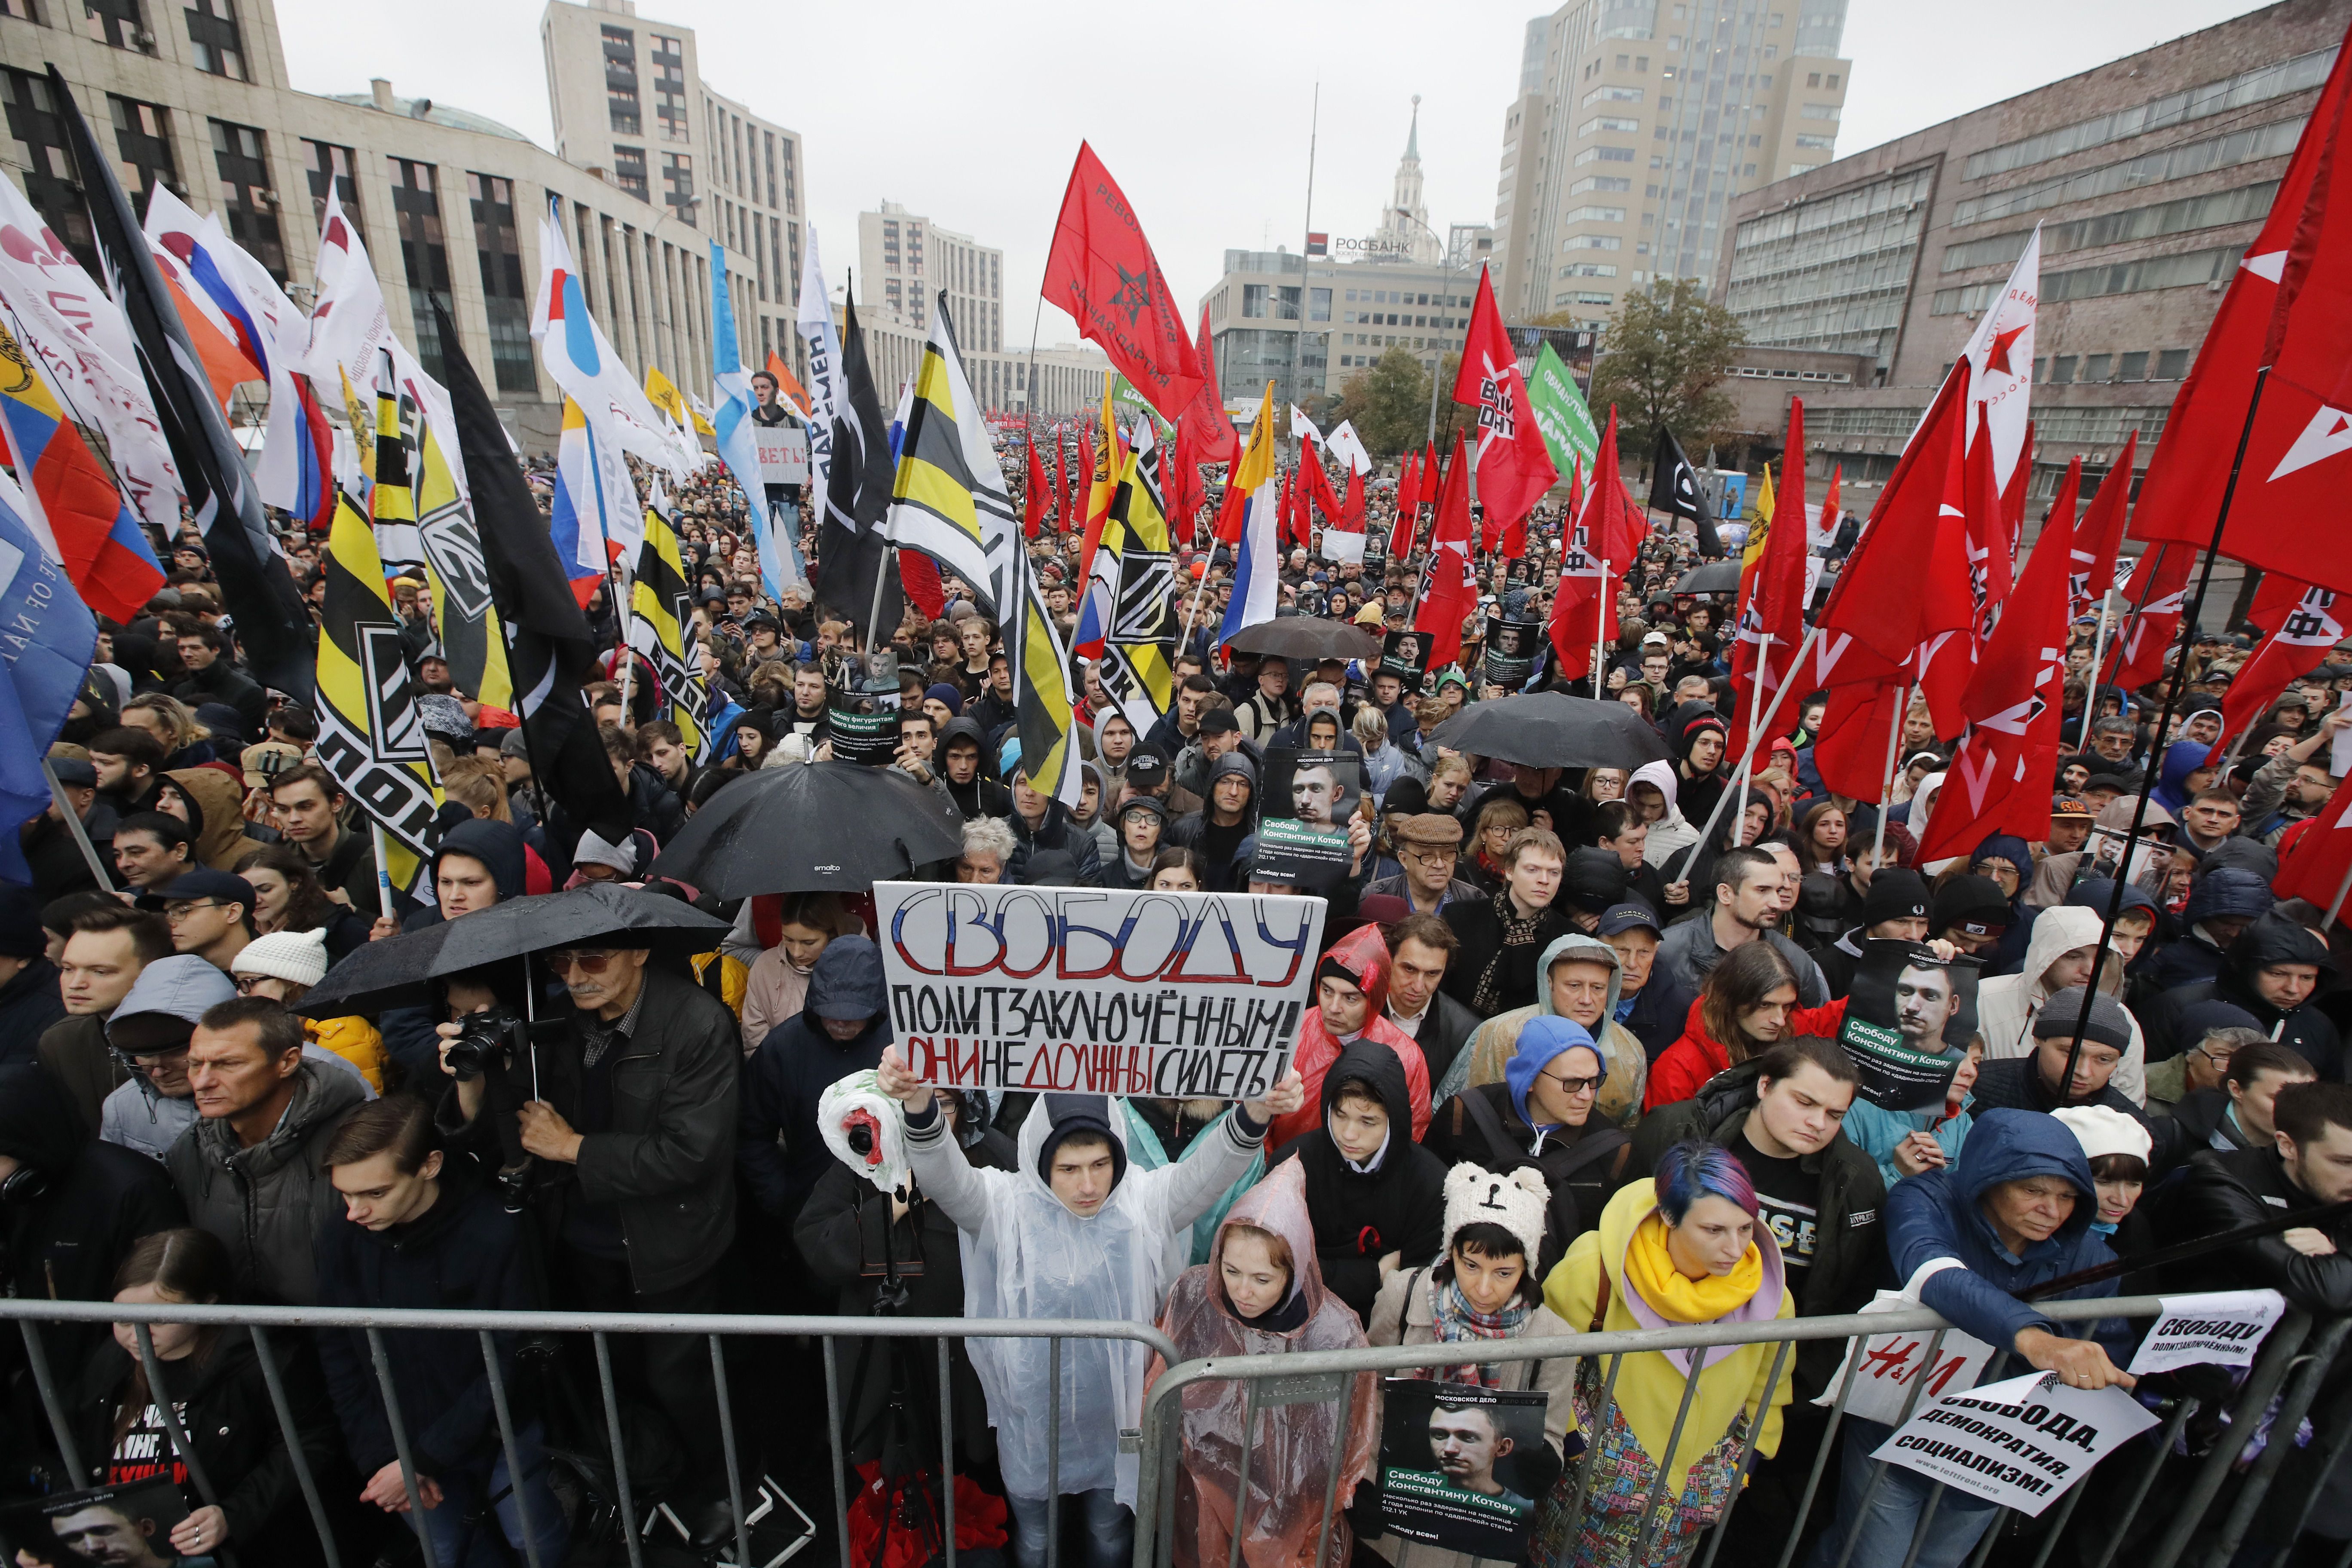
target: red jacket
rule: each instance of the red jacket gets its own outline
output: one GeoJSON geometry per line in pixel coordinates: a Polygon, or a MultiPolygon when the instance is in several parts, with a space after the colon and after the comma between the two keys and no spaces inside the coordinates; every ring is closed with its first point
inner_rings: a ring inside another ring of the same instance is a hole
{"type": "MultiPolygon", "coordinates": [[[[1402,1061],[1411,1099],[1412,1140],[1417,1142],[1425,1135],[1431,1118],[1431,1085],[1426,1062],[1416,1042],[1385,1019],[1386,975],[1390,956],[1378,925],[1366,925],[1335,944],[1326,956],[1351,973],[1367,997],[1367,1021],[1357,1040],[1387,1046],[1402,1061]]],[[[1294,1064],[1305,1081],[1306,1099],[1299,1110],[1276,1120],[1266,1137],[1265,1147],[1273,1152],[1323,1123],[1322,1090],[1325,1075],[1345,1047],[1324,1024],[1319,1009],[1310,1002],[1294,1054],[1294,1064]]]]}
{"type": "MultiPolygon", "coordinates": [[[[1703,1002],[1695,999],[1686,1016],[1685,1030],[1651,1066],[1643,1105],[1645,1114],[1664,1105],[1694,1098],[1709,1079],[1731,1066],[1727,1048],[1708,1036],[1702,1014],[1703,1002]]],[[[1790,1036],[1818,1036],[1834,1039],[1842,1026],[1847,999],[1842,996],[1819,1008],[1791,1010],[1790,1036]]]]}

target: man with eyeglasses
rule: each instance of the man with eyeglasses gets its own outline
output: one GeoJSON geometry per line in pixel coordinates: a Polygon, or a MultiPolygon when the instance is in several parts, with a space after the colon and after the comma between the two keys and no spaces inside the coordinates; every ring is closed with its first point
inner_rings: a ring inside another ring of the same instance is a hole
{"type": "Polygon", "coordinates": [[[1478,888],[1454,876],[1464,832],[1460,820],[1449,815],[1432,812],[1398,818],[1391,831],[1401,871],[1397,876],[1378,879],[1365,887],[1364,896],[1402,897],[1413,913],[1436,914],[1454,901],[1477,902],[1485,898],[1478,888]]]}
{"type": "Polygon", "coordinates": [[[164,885],[146,889],[138,900],[140,907],[161,911],[169,926],[175,952],[194,954],[227,974],[236,957],[256,938],[251,914],[257,895],[246,879],[225,871],[200,868],[184,873],[164,885]]]}
{"type": "MultiPolygon", "coordinates": [[[[541,953],[547,973],[568,991],[577,1046],[541,1044],[503,1071],[523,1102],[517,1116],[521,1149],[537,1161],[536,1191],[550,1223],[550,1272],[560,1307],[689,1315],[720,1310],[720,1267],[735,1233],[735,1157],[741,1054],[737,1023],[722,1003],[682,975],[649,963],[650,952],[617,938],[541,953]]],[[[664,1412],[684,1447],[689,1479],[672,1503],[698,1545],[714,1544],[730,1530],[721,1426],[707,1344],[698,1335],[627,1336],[641,1344],[616,1348],[625,1384],[664,1412]]],[[[446,1091],[437,1122],[454,1145],[468,1142],[489,1170],[506,1163],[499,1130],[485,1114],[484,1079],[460,1080],[446,1091]]],[[[452,1012],[487,1011],[494,1000],[482,986],[451,986],[452,1012]]],[[[446,1045],[461,1032],[457,1022],[438,1025],[446,1072],[446,1045]]]]}

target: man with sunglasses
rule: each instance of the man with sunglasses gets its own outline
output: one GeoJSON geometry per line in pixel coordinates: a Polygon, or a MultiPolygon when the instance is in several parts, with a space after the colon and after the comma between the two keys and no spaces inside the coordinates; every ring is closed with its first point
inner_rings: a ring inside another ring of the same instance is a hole
{"type": "Polygon", "coordinates": [[[226,974],[237,955],[256,938],[252,919],[257,896],[249,881],[232,873],[202,868],[185,872],[165,884],[143,890],[138,900],[140,907],[161,911],[170,929],[175,953],[194,953],[226,974]]]}
{"type": "MultiPolygon", "coordinates": [[[[741,1053],[737,1022],[720,1001],[620,937],[541,953],[547,973],[568,991],[573,1038],[557,1045],[540,1038],[530,1055],[502,1068],[521,1104],[517,1115],[521,1150],[536,1159],[534,1184],[549,1244],[550,1276],[561,1308],[690,1315],[721,1308],[720,1266],[735,1234],[735,1156],[741,1053]]],[[[707,1342],[694,1334],[627,1336],[640,1344],[614,1347],[624,1385],[664,1412],[684,1448],[688,1479],[670,1501],[699,1545],[718,1542],[730,1529],[722,1431],[707,1342]]],[[[500,1168],[506,1157],[478,1079],[451,1086],[437,1121],[454,1148],[469,1141],[488,1169],[500,1168]]],[[[451,986],[452,1013],[485,1010],[492,999],[478,987],[451,986]]],[[[438,1025],[447,1072],[446,1047],[462,1030],[457,1022],[438,1025]]]]}

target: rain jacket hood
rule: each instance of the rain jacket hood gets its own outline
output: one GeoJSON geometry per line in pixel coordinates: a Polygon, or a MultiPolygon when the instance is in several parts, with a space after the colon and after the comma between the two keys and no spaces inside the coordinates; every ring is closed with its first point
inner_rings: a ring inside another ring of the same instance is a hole
{"type": "Polygon", "coordinates": [[[812,970],[803,1005],[805,1010],[817,1018],[849,1019],[878,1019],[887,1029],[887,999],[881,955],[874,941],[862,935],[835,937],[821,953],[812,970]]]}
{"type": "Polygon", "coordinates": [[[2150,792],[2151,804],[2177,816],[2189,803],[2188,782],[2192,773],[2206,767],[2211,748],[2195,741],[2177,741],[2168,747],[2161,761],[2158,783],[2150,792]]]}
{"type": "Polygon", "coordinates": [[[527,892],[525,843],[520,831],[509,823],[483,818],[458,823],[445,831],[433,858],[432,868],[436,879],[441,861],[451,853],[463,854],[478,859],[489,870],[501,902],[523,896],[527,892]]]}
{"type": "Polygon", "coordinates": [[[1356,978],[1356,983],[1368,997],[1367,1020],[1384,1017],[1387,999],[1387,976],[1391,954],[1378,926],[1368,924],[1336,943],[1324,957],[1326,962],[1334,963],[1356,978]]]}
{"type": "Polygon", "coordinates": [[[2029,1249],[2029,1254],[2071,1247],[2086,1233],[2097,1212],[2095,1184],[2082,1145],[2073,1131],[2053,1116],[2024,1110],[1994,1108],[1977,1116],[1953,1178],[1979,1238],[1995,1249],[2002,1249],[1998,1235],[1979,1206],[1984,1194],[1999,1184],[2042,1175],[2057,1176],[2070,1183],[2080,1195],[2073,1213],[2051,1237],[2029,1249]]]}
{"type": "Polygon", "coordinates": [[[2257,918],[2269,911],[2275,900],[2267,879],[2255,872],[2232,866],[2200,866],[2181,918],[2191,927],[2215,917],[2257,918]]]}
{"type": "Polygon", "coordinates": [[[1555,940],[1544,950],[1538,965],[1536,1006],[1539,1016],[1558,1016],[1551,1002],[1549,980],[1552,967],[1570,953],[1579,961],[1604,964],[1611,973],[1601,1023],[1603,1026],[1615,1016],[1621,995],[1622,969],[1614,949],[1601,940],[1580,933],[1572,933],[1555,940]]]}
{"type": "Polygon", "coordinates": [[[1538,1077],[1558,1058],[1572,1050],[1584,1050],[1595,1059],[1594,1075],[1605,1082],[1608,1068],[1607,1057],[1582,1026],[1559,1016],[1539,1016],[1529,1020],[1519,1033],[1517,1052],[1505,1065],[1505,1077],[1514,1110],[1530,1127],[1551,1125],[1539,1121],[1528,1098],[1538,1077]]]}
{"type": "Polygon", "coordinates": [[[195,852],[198,859],[213,869],[233,870],[235,863],[248,849],[258,847],[243,832],[241,781],[215,767],[208,766],[168,771],[167,775],[180,790],[197,815],[195,852]]]}
{"type": "Polygon", "coordinates": [[[210,1006],[236,997],[235,984],[216,966],[194,954],[174,954],[145,965],[107,1022],[110,1032],[121,1021],[138,1015],[164,1014],[180,1018],[194,1026],[210,1006]]]}

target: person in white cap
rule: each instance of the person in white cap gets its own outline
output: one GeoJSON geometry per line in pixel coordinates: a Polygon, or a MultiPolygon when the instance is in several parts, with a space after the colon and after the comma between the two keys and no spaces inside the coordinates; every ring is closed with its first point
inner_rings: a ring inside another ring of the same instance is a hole
{"type": "Polygon", "coordinates": [[[593,881],[634,882],[636,878],[636,858],[633,845],[615,845],[591,828],[583,830],[572,855],[574,871],[567,889],[593,881]]]}
{"type": "Polygon", "coordinates": [[[2134,1227],[2135,1237],[2122,1238],[2117,1233],[2134,1213],[2147,1179],[2153,1140],[2147,1128],[2133,1117],[2108,1106],[2095,1105],[2063,1108],[2052,1113],[2074,1132],[2088,1160],[2096,1188],[2098,1214],[2088,1228],[2105,1238],[2120,1257],[2154,1247],[2145,1221],[2134,1227]]]}
{"type": "MultiPolygon", "coordinates": [[[[272,997],[291,1009],[323,978],[328,963],[324,930],[268,933],[247,943],[232,962],[230,973],[238,994],[272,997]]],[[[358,1072],[373,1089],[381,1093],[385,1053],[381,1032],[364,1016],[352,1016],[304,1021],[309,1046],[328,1051],[358,1072]]]]}

